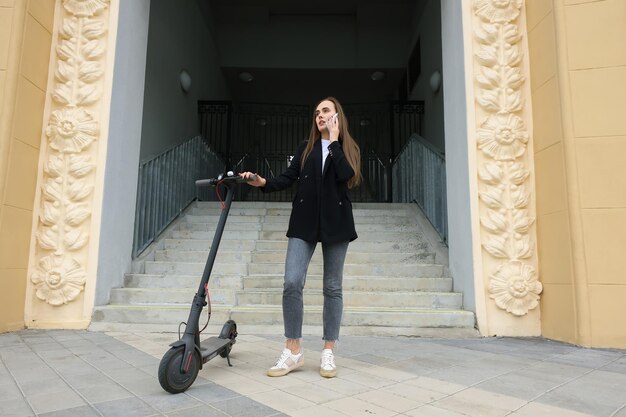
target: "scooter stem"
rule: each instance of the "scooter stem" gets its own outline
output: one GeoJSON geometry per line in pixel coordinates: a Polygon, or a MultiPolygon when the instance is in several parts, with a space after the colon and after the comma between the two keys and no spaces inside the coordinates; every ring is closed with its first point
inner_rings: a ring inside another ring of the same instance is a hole
{"type": "Polygon", "coordinates": [[[202,310],[206,304],[206,289],[215,260],[228,215],[232,202],[234,193],[233,190],[234,184],[226,182],[222,184],[227,188],[225,203],[220,216],[209,254],[198,290],[193,300],[191,309],[186,324],[185,331],[182,338],[185,344],[185,349],[181,366],[181,372],[186,373],[191,363],[191,357],[196,349],[200,352],[199,325],[199,321],[202,310]]]}

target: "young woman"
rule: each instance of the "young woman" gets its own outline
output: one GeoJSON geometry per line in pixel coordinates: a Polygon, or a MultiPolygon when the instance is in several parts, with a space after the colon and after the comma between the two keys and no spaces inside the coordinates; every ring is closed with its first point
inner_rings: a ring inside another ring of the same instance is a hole
{"type": "MultiPolygon", "coordinates": [[[[360,184],[362,177],[360,170],[360,149],[348,131],[347,121],[340,103],[332,96],[317,103],[308,140],[298,147],[287,170],[278,177],[267,179],[257,175],[257,179],[249,184],[261,188],[265,192],[280,191],[298,181],[298,190],[294,200],[287,233],[288,243],[286,258],[283,297],[283,311],[286,346],[275,365],[268,370],[268,376],[282,376],[303,365],[304,361],[301,345],[303,317],[303,292],[308,266],[318,241],[322,243],[323,259],[323,293],[324,297],[323,316],[323,346],[319,375],[330,378],[336,376],[336,365],[334,360],[333,349],[338,337],[343,308],[342,291],[343,268],[349,242],[357,239],[348,189],[360,184]]],[[[245,172],[242,176],[247,178],[253,173],[245,172]]]]}

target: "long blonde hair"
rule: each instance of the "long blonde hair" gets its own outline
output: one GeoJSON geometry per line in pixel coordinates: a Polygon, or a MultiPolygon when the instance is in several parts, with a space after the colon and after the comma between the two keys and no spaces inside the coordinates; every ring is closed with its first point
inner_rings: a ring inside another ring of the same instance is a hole
{"type": "MultiPolygon", "coordinates": [[[[316,109],[322,101],[331,101],[335,106],[338,115],[339,139],[341,141],[343,151],[349,164],[356,174],[347,182],[348,189],[359,185],[363,178],[361,172],[361,167],[360,148],[354,139],[350,134],[348,128],[348,122],[342,107],[338,100],[333,97],[328,97],[319,101],[315,106],[316,109]]],[[[314,115],[311,129],[309,135],[307,145],[302,155],[301,162],[301,166],[304,166],[305,161],[311,153],[316,142],[321,139],[321,133],[317,127],[316,118],[314,115]]]]}

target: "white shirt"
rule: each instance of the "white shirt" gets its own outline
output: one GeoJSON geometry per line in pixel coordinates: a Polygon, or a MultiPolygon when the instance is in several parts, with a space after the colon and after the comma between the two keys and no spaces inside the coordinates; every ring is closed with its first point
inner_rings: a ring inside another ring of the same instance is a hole
{"type": "Polygon", "coordinates": [[[329,153],[328,147],[331,142],[330,140],[321,138],[322,146],[322,172],[323,172],[325,161],[329,153]]]}

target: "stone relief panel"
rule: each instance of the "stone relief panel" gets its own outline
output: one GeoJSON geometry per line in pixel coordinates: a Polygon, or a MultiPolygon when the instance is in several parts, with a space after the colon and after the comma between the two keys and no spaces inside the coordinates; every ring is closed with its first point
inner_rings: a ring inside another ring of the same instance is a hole
{"type": "Polygon", "coordinates": [[[92,145],[99,140],[99,125],[97,107],[103,91],[104,59],[106,48],[107,17],[102,13],[108,6],[108,0],[62,0],[62,23],[58,31],[55,54],[56,62],[50,116],[45,129],[47,144],[41,151],[44,156],[43,176],[40,191],[39,217],[36,228],[35,268],[31,270],[30,279],[34,287],[37,298],[53,306],[61,306],[75,300],[85,288],[88,253],[90,214],[92,210],[92,197],[95,181],[95,160],[97,149],[92,145]]]}
{"type": "Polygon", "coordinates": [[[535,219],[531,214],[531,194],[533,185],[529,178],[531,173],[528,151],[529,133],[524,121],[524,107],[525,99],[522,87],[526,81],[522,65],[524,58],[521,29],[518,22],[524,0],[474,0],[473,6],[475,98],[478,105],[476,138],[479,151],[478,164],[481,236],[485,274],[489,276],[488,292],[490,297],[500,309],[517,316],[523,316],[538,306],[542,287],[537,275],[535,242],[533,227],[535,219]]]}

